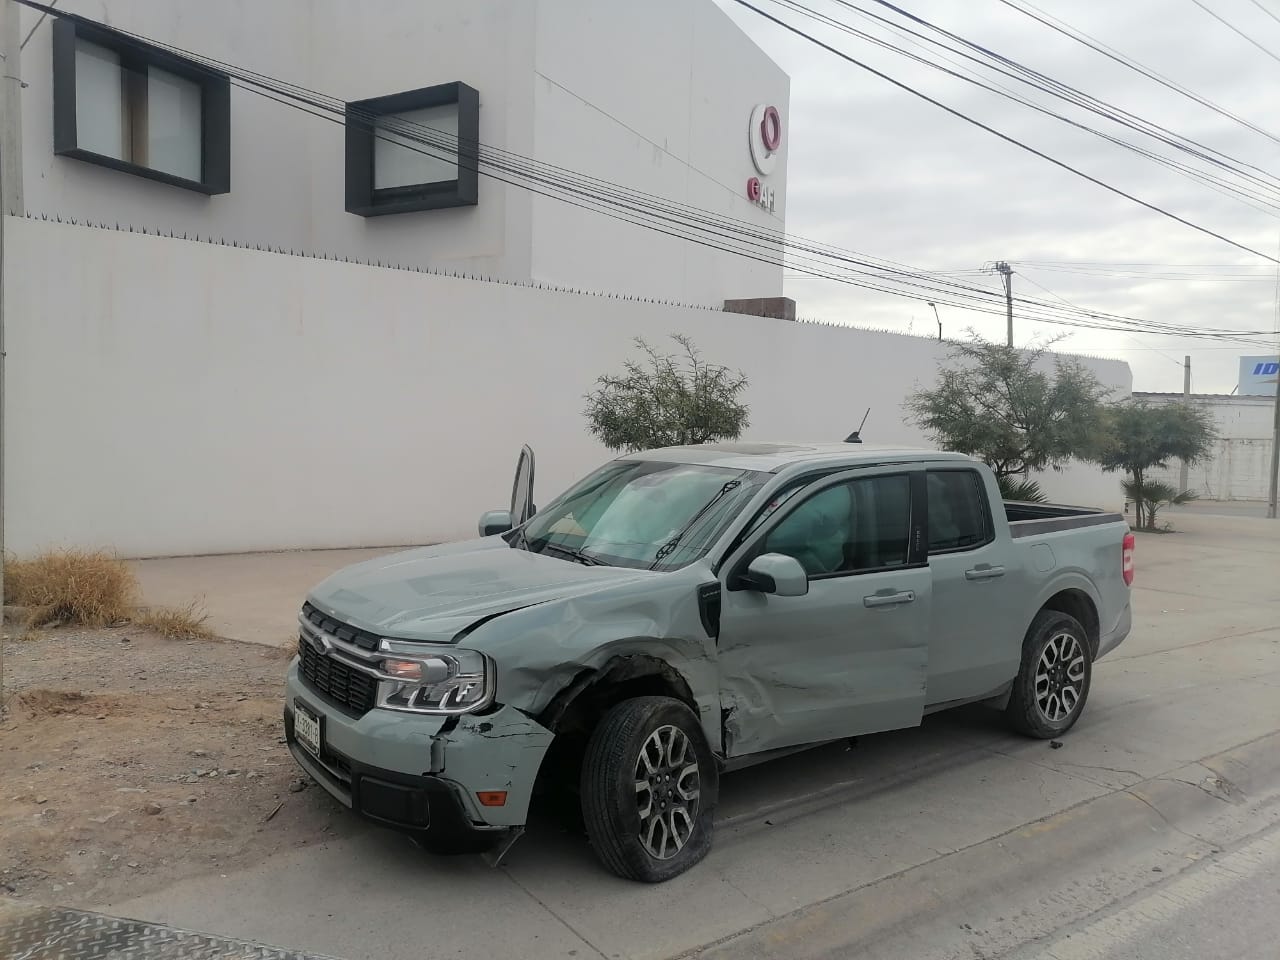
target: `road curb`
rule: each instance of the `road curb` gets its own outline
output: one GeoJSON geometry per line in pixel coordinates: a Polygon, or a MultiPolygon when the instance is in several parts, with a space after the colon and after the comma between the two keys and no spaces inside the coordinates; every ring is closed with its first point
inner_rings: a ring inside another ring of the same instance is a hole
{"type": "Polygon", "coordinates": [[[854,955],[877,946],[917,960],[934,960],[935,954],[919,944],[940,943],[937,959],[959,956],[955,930],[960,930],[974,956],[999,955],[1061,928],[1221,852],[1225,847],[1257,832],[1258,817],[1266,817],[1268,827],[1280,821],[1280,733],[1272,733],[1124,788],[1099,796],[929,861],[906,868],[693,951],[682,956],[740,960],[784,956],[794,959],[854,955]],[[1044,894],[1042,870],[1050,862],[1061,872],[1052,891],[1044,894]],[[899,942],[913,944],[904,954],[899,942]],[[940,931],[930,938],[926,928],[940,931]]]}

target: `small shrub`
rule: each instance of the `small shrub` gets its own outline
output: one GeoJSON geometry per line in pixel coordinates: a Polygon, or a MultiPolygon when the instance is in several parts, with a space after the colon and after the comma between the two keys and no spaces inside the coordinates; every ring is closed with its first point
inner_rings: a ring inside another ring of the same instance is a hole
{"type": "Polygon", "coordinates": [[[5,567],[5,601],[26,608],[28,615],[28,626],[36,627],[61,623],[91,626],[106,626],[129,617],[138,596],[138,583],[125,563],[109,553],[98,551],[63,550],[48,552],[28,560],[7,560],[5,567]]]}
{"type": "Polygon", "coordinates": [[[634,341],[644,360],[625,360],[622,374],[599,376],[595,390],[586,396],[585,414],[590,432],[610,449],[628,451],[737,439],[748,425],[749,408],[739,399],[749,384],[746,376],[721,365],[707,362],[689,337],[674,333],[671,338],[680,346],[682,354],[665,355],[639,337],[634,341]]]}
{"type": "Polygon", "coordinates": [[[179,640],[202,639],[215,639],[216,635],[207,626],[208,615],[200,601],[194,600],[180,608],[149,608],[141,610],[132,617],[133,625],[153,631],[168,639],[179,640]]]}
{"type": "Polygon", "coordinates": [[[1190,490],[1179,492],[1173,485],[1160,481],[1145,480],[1141,482],[1126,478],[1122,483],[1126,498],[1135,504],[1139,529],[1151,531],[1157,530],[1157,517],[1159,510],[1168,505],[1181,505],[1198,499],[1198,494],[1190,490]]]}

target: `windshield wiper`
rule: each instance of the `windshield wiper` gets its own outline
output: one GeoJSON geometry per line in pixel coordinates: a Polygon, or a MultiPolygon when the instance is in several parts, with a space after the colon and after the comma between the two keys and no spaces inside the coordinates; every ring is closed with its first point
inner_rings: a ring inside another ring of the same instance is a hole
{"type": "Polygon", "coordinates": [[[736,479],[726,482],[714,496],[690,518],[688,522],[669,540],[657,550],[654,561],[648,569],[653,569],[676,549],[682,539],[707,512],[729,492],[741,485],[742,480],[736,479]]]}
{"type": "Polygon", "coordinates": [[[546,541],[538,552],[545,552],[549,549],[568,559],[588,566],[601,565],[608,565],[605,561],[593,555],[586,553],[583,549],[570,547],[566,545],[546,541]]]}

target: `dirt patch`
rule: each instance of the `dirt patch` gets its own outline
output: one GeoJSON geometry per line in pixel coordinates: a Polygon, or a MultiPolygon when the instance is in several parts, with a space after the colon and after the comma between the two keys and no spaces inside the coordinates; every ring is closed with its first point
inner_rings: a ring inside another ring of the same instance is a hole
{"type": "Polygon", "coordinates": [[[301,775],[282,740],[283,671],[290,652],[225,641],[173,641],[130,627],[95,630],[57,630],[5,647],[5,692],[8,708],[0,727],[0,894],[73,906],[93,905],[145,893],[187,876],[247,866],[278,852],[364,829],[339,805],[301,775]]]}

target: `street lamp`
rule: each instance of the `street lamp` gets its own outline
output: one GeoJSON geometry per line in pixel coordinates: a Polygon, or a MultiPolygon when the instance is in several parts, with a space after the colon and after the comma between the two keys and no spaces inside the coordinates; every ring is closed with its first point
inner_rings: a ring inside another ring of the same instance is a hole
{"type": "Polygon", "coordinates": [[[938,339],[940,343],[943,339],[943,336],[941,320],[935,303],[930,301],[926,304],[932,308],[933,308],[938,327],[938,339]]]}

